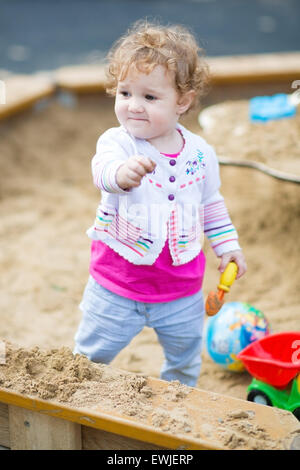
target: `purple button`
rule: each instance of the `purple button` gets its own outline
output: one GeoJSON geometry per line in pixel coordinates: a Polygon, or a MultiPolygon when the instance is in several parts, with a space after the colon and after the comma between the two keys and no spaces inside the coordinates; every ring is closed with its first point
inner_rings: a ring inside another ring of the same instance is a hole
{"type": "Polygon", "coordinates": [[[175,159],[171,159],[169,162],[170,165],[172,166],[176,165],[176,160],[175,159]]]}
{"type": "Polygon", "coordinates": [[[172,201],[174,200],[175,196],[172,194],[171,193],[168,197],[169,200],[172,201]]]}
{"type": "Polygon", "coordinates": [[[170,182],[175,182],[175,178],[176,180],[175,176],[170,176],[169,179],[170,182]]]}

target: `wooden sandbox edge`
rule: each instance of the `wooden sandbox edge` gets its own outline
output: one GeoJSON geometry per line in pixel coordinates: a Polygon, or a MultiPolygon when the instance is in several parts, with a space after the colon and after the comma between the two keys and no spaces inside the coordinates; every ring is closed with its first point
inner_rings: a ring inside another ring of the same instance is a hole
{"type": "MultiPolygon", "coordinates": [[[[57,91],[67,92],[77,94],[101,93],[105,91],[107,81],[106,78],[104,65],[80,65],[63,67],[48,73],[28,75],[11,75],[1,81],[3,86],[0,91],[6,96],[0,100],[0,120],[7,118],[30,107],[43,98],[54,95],[57,91]]],[[[207,57],[206,60],[210,68],[212,85],[242,83],[246,84],[273,81],[291,81],[291,87],[293,83],[300,79],[300,52],[286,52],[284,53],[258,54],[229,56],[207,57]]]]}
{"type": "Polygon", "coordinates": [[[100,450],[163,449],[206,450],[223,450],[223,448],[200,439],[173,435],[147,425],[116,416],[85,409],[75,408],[58,403],[25,396],[21,394],[0,389],[0,445],[16,450],[29,450],[46,449],[65,450],[96,449],[100,450]]]}

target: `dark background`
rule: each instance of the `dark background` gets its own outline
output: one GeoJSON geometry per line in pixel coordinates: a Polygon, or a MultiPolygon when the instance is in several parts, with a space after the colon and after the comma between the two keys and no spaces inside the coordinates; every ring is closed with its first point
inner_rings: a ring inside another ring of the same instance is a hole
{"type": "Polygon", "coordinates": [[[61,66],[85,63],[99,63],[111,45],[135,20],[146,17],[159,20],[164,23],[179,23],[189,26],[199,39],[202,46],[210,56],[278,52],[300,50],[300,0],[108,0],[0,0],[0,69],[20,73],[30,73],[40,70],[52,70],[61,66]]]}

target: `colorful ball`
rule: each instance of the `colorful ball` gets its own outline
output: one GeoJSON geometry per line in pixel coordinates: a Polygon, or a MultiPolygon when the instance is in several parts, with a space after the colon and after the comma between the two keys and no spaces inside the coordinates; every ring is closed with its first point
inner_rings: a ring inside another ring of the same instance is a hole
{"type": "Polygon", "coordinates": [[[249,344],[269,334],[270,330],[268,321],[262,312],[249,304],[241,302],[231,302],[224,304],[220,311],[214,316],[208,318],[206,328],[206,348],[208,353],[214,362],[226,369],[233,371],[240,371],[244,370],[244,366],[242,362],[236,358],[237,354],[249,344]]]}

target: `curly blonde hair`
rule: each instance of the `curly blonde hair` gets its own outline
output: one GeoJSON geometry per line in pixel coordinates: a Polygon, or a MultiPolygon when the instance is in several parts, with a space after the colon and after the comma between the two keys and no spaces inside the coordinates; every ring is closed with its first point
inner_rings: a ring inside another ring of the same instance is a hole
{"type": "Polygon", "coordinates": [[[180,25],[164,26],[142,20],[135,23],[125,36],[121,37],[113,46],[108,55],[108,81],[107,92],[114,96],[116,93],[118,81],[122,80],[126,77],[128,72],[132,67],[137,71],[144,73],[149,73],[158,65],[164,66],[174,76],[174,85],[180,96],[192,90],[196,93],[191,107],[197,104],[206,91],[209,78],[209,73],[207,64],[203,61],[203,50],[199,47],[195,38],[186,28],[180,25]]]}

